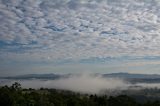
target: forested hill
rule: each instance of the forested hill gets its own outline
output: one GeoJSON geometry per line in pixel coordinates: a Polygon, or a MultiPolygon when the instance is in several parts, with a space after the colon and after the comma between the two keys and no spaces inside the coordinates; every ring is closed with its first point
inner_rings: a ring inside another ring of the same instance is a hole
{"type": "Polygon", "coordinates": [[[129,96],[124,95],[114,96],[100,95],[102,96],[76,93],[70,91],[66,91],[53,89],[45,89],[43,88],[35,90],[36,89],[22,89],[20,84],[19,83],[15,83],[11,86],[6,86],[0,87],[0,105],[3,106],[160,106],[160,101],[147,101],[143,103],[135,102],[137,101],[133,98],[129,96]]]}

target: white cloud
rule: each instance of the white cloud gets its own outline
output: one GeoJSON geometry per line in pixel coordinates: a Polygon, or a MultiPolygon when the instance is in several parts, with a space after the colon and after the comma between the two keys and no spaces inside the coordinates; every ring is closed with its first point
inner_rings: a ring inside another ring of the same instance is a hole
{"type": "Polygon", "coordinates": [[[43,59],[47,61],[49,55],[51,60],[64,59],[70,58],[75,59],[87,58],[94,57],[108,57],[128,55],[129,56],[138,55],[142,56],[151,55],[155,56],[159,55],[160,51],[160,29],[159,31],[160,25],[160,12],[159,14],[160,5],[158,0],[147,1],[145,0],[138,1],[128,0],[79,0],[76,1],[72,0],[44,0],[46,1],[38,0],[13,0],[8,0],[6,1],[0,0],[0,42],[4,43],[3,50],[2,48],[0,52],[6,54],[1,56],[1,58],[5,57],[7,52],[9,52],[16,47],[18,51],[25,51],[20,53],[16,52],[7,53],[12,55],[8,56],[17,59],[22,57],[33,60],[39,60],[43,59]]]}

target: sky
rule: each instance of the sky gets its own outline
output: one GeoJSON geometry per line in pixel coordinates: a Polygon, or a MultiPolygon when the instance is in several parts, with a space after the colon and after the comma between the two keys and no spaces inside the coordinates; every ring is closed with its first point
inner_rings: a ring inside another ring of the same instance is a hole
{"type": "Polygon", "coordinates": [[[83,72],[106,73],[124,72],[135,73],[160,74],[160,4],[160,0],[0,0],[0,76],[8,76],[24,74],[60,73],[78,73],[83,72]]]}

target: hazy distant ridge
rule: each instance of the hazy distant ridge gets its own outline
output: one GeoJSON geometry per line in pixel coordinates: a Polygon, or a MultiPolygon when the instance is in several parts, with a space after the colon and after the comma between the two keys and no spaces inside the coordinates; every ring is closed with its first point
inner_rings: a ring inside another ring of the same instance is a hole
{"type": "MultiPolygon", "coordinates": [[[[160,75],[156,74],[138,74],[122,73],[111,73],[109,74],[91,74],[94,76],[100,75],[105,78],[105,77],[109,78],[107,77],[115,78],[130,79],[160,79],[160,75]]],[[[6,77],[2,77],[0,78],[7,79],[52,79],[65,78],[69,77],[73,75],[78,75],[76,74],[61,74],[63,75],[59,74],[55,74],[51,73],[52,74],[30,74],[15,76],[6,77]]]]}
{"type": "Polygon", "coordinates": [[[111,77],[124,78],[136,78],[136,79],[140,78],[141,80],[141,78],[150,79],[160,78],[160,75],[158,74],[137,74],[123,73],[113,73],[109,74],[103,74],[104,77],[111,77]]]}

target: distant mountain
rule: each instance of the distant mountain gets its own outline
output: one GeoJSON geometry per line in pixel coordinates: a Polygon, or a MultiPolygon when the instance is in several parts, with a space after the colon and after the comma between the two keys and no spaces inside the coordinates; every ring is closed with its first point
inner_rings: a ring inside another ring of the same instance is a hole
{"type": "Polygon", "coordinates": [[[55,74],[28,74],[26,75],[13,76],[9,77],[1,77],[1,79],[57,79],[61,77],[61,75],[55,74]]]}
{"type": "Polygon", "coordinates": [[[109,74],[103,74],[103,77],[107,77],[120,78],[129,79],[131,78],[134,79],[132,78],[137,79],[151,79],[160,78],[160,75],[156,74],[137,74],[123,73],[113,73],[109,74]]]}
{"type": "Polygon", "coordinates": [[[134,83],[160,83],[160,75],[156,74],[137,74],[123,73],[113,73],[109,74],[103,74],[103,77],[109,78],[107,77],[113,78],[117,78],[124,79],[129,82],[134,83]]]}
{"type": "MultiPolygon", "coordinates": [[[[123,79],[132,83],[160,83],[160,75],[156,74],[138,74],[122,73],[117,73],[105,74],[101,74],[97,73],[92,75],[95,76],[95,77],[101,75],[102,75],[103,78],[118,78],[123,79]]],[[[1,77],[0,79],[8,79],[23,80],[34,79],[38,79],[53,80],[61,78],[68,78],[72,76],[79,76],[79,74],[62,74],[64,75],[59,74],[55,74],[51,73],[52,74],[31,74],[23,75],[8,77],[1,77]]]]}

